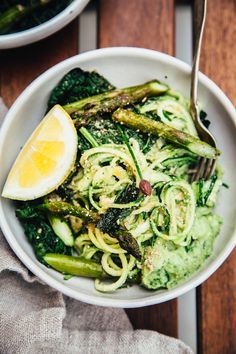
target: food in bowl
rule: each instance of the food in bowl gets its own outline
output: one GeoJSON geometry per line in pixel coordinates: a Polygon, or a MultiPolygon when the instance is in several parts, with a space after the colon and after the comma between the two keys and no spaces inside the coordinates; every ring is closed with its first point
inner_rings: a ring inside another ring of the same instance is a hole
{"type": "Polygon", "coordinates": [[[20,32],[39,25],[47,21],[55,16],[66,8],[70,4],[74,1],[72,0],[10,0],[0,1],[0,35],[3,35],[13,33],[20,32]]]}
{"type": "MultiPolygon", "coordinates": [[[[199,139],[189,112],[189,103],[182,94],[155,80],[136,86],[118,89],[96,72],[85,72],[78,68],[69,72],[53,90],[48,102],[48,113],[21,151],[9,175],[2,196],[17,200],[16,214],[20,221],[39,261],[65,274],[66,279],[74,275],[95,278],[95,287],[98,291],[111,292],[130,284],[136,283],[153,290],[173,287],[187,278],[203,265],[206,258],[212,253],[214,241],[220,230],[222,219],[214,211],[217,195],[222,183],[222,171],[219,165],[210,180],[190,183],[189,179],[199,156],[216,159],[220,152],[199,139]]],[[[202,118],[207,124],[206,115],[202,111],[202,118]]]]}

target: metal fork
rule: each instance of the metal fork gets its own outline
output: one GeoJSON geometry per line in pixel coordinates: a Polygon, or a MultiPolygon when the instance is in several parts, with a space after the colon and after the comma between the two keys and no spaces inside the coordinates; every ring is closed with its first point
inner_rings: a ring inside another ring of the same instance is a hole
{"type": "MultiPolygon", "coordinates": [[[[206,18],[207,8],[207,0],[197,0],[197,33],[195,43],[193,64],[191,76],[191,82],[190,105],[190,110],[195,126],[200,138],[212,146],[216,148],[216,142],[213,136],[203,124],[200,119],[199,111],[197,103],[198,74],[199,68],[200,54],[205,22],[206,18]]],[[[206,179],[210,178],[213,173],[215,169],[215,160],[203,158],[200,158],[196,167],[191,177],[191,182],[196,181],[200,179],[206,179]]]]}

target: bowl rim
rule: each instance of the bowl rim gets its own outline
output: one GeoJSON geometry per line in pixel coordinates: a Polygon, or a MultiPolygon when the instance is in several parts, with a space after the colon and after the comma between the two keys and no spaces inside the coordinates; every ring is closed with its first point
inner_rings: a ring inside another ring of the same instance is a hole
{"type": "Polygon", "coordinates": [[[48,20],[38,25],[22,31],[14,33],[0,35],[0,49],[5,49],[14,48],[26,45],[35,42],[39,41],[45,38],[58,31],[64,27],[76,17],[84,8],[90,0],[75,0],[66,7],[66,8],[48,20]]]}
{"type": "MultiPolygon", "coordinates": [[[[216,271],[216,270],[226,259],[236,245],[236,231],[235,228],[230,239],[215,259],[213,259],[206,269],[203,269],[196,273],[194,278],[188,279],[174,288],[166,290],[162,293],[158,293],[139,299],[118,299],[89,294],[81,293],[75,289],[71,289],[65,284],[61,284],[59,280],[48,274],[33,260],[26,253],[17,242],[14,235],[11,231],[4,214],[2,202],[2,196],[0,199],[0,225],[7,241],[15,253],[25,266],[34,274],[47,284],[68,296],[81,301],[94,305],[115,307],[128,308],[132,308],[157,304],[170,300],[177,297],[198,286],[216,271]]],[[[21,94],[16,100],[8,112],[5,118],[0,131],[0,152],[2,149],[4,138],[14,118],[19,106],[24,102],[31,92],[37,89],[49,76],[53,76],[57,73],[58,69],[70,67],[72,65],[80,65],[79,61],[87,60],[91,59],[112,57],[120,55],[138,57],[142,57],[146,59],[152,59],[166,63],[185,73],[191,73],[191,66],[178,59],[169,55],[149,49],[130,47],[113,47],[107,48],[99,49],[76,55],[57,64],[46,71],[33,81],[21,94]]],[[[219,87],[211,80],[200,72],[199,77],[200,82],[208,89],[215,94],[220,102],[228,113],[232,120],[236,130],[236,112],[234,106],[219,87]]]]}

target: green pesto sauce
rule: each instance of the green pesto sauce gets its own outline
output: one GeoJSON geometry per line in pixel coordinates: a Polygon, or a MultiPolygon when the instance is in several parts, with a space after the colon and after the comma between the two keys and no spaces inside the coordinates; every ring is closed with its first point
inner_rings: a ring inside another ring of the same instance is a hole
{"type": "Polygon", "coordinates": [[[147,247],[145,251],[145,260],[142,267],[142,285],[149,289],[153,289],[170,288],[190,277],[194,273],[204,264],[205,259],[211,255],[212,253],[214,241],[220,230],[222,219],[217,215],[212,213],[212,209],[205,207],[201,208],[197,208],[195,222],[191,231],[192,241],[190,245],[186,247],[177,246],[170,242],[159,238],[156,240],[154,247],[147,247]]]}

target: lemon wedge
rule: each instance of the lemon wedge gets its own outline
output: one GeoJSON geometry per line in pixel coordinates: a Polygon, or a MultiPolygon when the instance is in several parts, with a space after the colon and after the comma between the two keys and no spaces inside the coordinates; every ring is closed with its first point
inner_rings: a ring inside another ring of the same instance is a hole
{"type": "Polygon", "coordinates": [[[27,141],[16,159],[11,169],[5,184],[2,194],[3,197],[18,200],[32,200],[43,196],[55,189],[66,179],[72,169],[75,162],[77,151],[77,133],[72,120],[65,110],[60,105],[56,105],[49,111],[27,141]]]}

